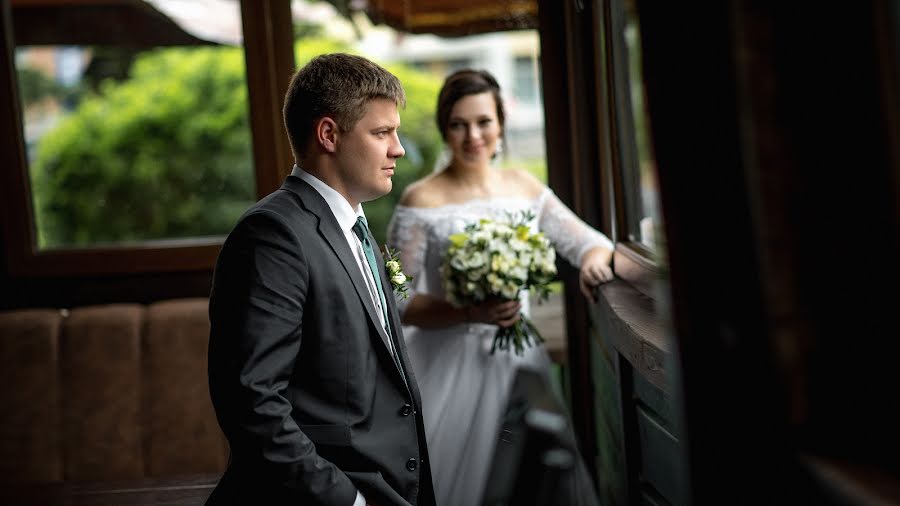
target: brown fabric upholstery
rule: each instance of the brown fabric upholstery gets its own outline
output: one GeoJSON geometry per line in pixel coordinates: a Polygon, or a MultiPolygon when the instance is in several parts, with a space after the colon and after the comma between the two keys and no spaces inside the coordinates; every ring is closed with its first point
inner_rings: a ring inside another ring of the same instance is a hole
{"type": "Polygon", "coordinates": [[[54,481],[62,479],[63,473],[59,382],[57,337],[63,317],[59,310],[33,309],[11,312],[0,312],[0,411],[0,481],[54,481]]]}
{"type": "Polygon", "coordinates": [[[92,482],[218,474],[225,470],[228,445],[217,424],[209,397],[207,380],[208,300],[204,299],[174,299],[150,305],[118,304],[77,308],[68,313],[55,309],[0,310],[0,483],[92,482]]]}
{"type": "Polygon", "coordinates": [[[142,477],[143,471],[140,407],[141,381],[140,340],[144,313],[144,306],[124,304],[74,309],[64,325],[61,342],[64,427],[65,480],[125,479],[142,477]]]}
{"type": "Polygon", "coordinates": [[[143,342],[143,363],[144,439],[146,474],[150,476],[165,476],[183,473],[200,472],[220,473],[224,471],[227,460],[227,446],[216,421],[208,390],[206,362],[209,331],[208,300],[204,298],[159,302],[148,307],[143,342]]]}

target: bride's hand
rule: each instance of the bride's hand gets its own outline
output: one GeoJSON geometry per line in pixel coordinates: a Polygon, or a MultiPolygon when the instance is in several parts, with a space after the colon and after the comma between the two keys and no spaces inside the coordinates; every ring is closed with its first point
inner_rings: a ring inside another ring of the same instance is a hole
{"type": "Polygon", "coordinates": [[[579,276],[579,282],[580,288],[584,296],[590,300],[596,302],[594,294],[594,288],[603,283],[611,281],[614,277],[610,264],[612,256],[612,251],[602,247],[597,247],[586,252],[583,258],[579,276]]]}
{"type": "Polygon", "coordinates": [[[466,307],[466,317],[469,322],[477,322],[497,325],[503,327],[508,327],[516,323],[520,319],[521,303],[517,300],[491,299],[484,302],[466,307]]]}

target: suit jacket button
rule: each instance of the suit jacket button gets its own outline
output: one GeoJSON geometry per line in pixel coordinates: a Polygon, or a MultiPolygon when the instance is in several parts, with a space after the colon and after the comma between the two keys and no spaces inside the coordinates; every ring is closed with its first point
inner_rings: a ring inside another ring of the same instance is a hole
{"type": "Polygon", "coordinates": [[[417,469],[418,463],[416,459],[415,458],[411,458],[407,461],[406,466],[409,471],[414,471],[417,469]]]}
{"type": "Polygon", "coordinates": [[[410,415],[412,412],[412,406],[409,404],[404,404],[401,409],[400,411],[400,415],[405,417],[410,415]]]}

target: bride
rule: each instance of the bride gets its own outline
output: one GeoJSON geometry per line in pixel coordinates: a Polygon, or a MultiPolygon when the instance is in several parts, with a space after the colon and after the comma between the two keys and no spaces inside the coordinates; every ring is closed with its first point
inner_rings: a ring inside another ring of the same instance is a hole
{"type": "Polygon", "coordinates": [[[449,236],[481,218],[504,219],[509,211],[531,210],[536,217],[531,226],[543,231],[564,258],[580,267],[580,286],[585,296],[591,298],[594,286],[612,279],[610,264],[613,246],[607,237],[585,224],[560,201],[549,188],[523,170],[496,170],[491,164],[503,139],[504,110],[497,81],[487,72],[466,69],[448,76],[438,96],[437,125],[452,155],[447,167],[409,186],[396,207],[388,229],[388,246],[399,251],[405,273],[414,277],[408,299],[399,301],[409,356],[422,395],[425,427],[438,506],[468,506],[480,503],[509,390],[517,367],[534,368],[549,378],[551,363],[546,350],[540,346],[527,349],[521,357],[505,351],[489,354],[497,326],[510,326],[518,320],[520,312],[529,313],[527,292],[517,301],[493,300],[459,309],[446,302],[438,269],[449,244],[449,236]]]}

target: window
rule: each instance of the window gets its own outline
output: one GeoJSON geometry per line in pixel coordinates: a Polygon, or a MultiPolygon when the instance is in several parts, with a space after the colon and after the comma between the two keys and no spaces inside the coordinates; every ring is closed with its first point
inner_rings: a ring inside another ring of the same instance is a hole
{"type": "Polygon", "coordinates": [[[619,117],[618,132],[621,168],[621,199],[624,199],[624,235],[621,239],[637,245],[651,256],[659,254],[658,242],[662,238],[655,156],[653,152],[650,121],[646,106],[646,95],[643,83],[641,55],[641,34],[634,0],[624,0],[619,18],[613,20],[614,25],[612,49],[616,75],[616,94],[619,117]]]}
{"type": "Polygon", "coordinates": [[[409,64],[417,69],[437,75],[448,75],[453,72],[464,68],[468,68],[472,66],[472,62],[468,59],[449,59],[445,60],[435,59],[425,59],[410,60],[409,64]]]}
{"type": "Polygon", "coordinates": [[[527,104],[534,104],[540,102],[540,90],[539,86],[540,78],[540,70],[537,59],[530,56],[517,56],[514,60],[514,70],[513,95],[517,101],[527,104]]]}
{"type": "Polygon", "coordinates": [[[240,47],[216,45],[134,48],[123,46],[17,46],[16,56],[25,141],[37,249],[79,248],[148,241],[225,235],[239,215],[254,201],[256,194],[243,53],[240,47]]]}
{"type": "Polygon", "coordinates": [[[287,1],[265,9],[255,2],[215,0],[186,4],[177,0],[149,0],[142,2],[76,6],[61,2],[17,4],[4,12],[13,31],[13,61],[2,62],[16,80],[6,96],[16,97],[3,126],[5,133],[3,162],[12,169],[3,175],[4,247],[12,276],[180,271],[211,268],[220,243],[241,213],[289,169],[291,160],[280,118],[280,99],[293,66],[289,14],[285,30],[275,18],[290,9],[287,1]],[[274,31],[260,38],[258,30],[274,31]]]}

